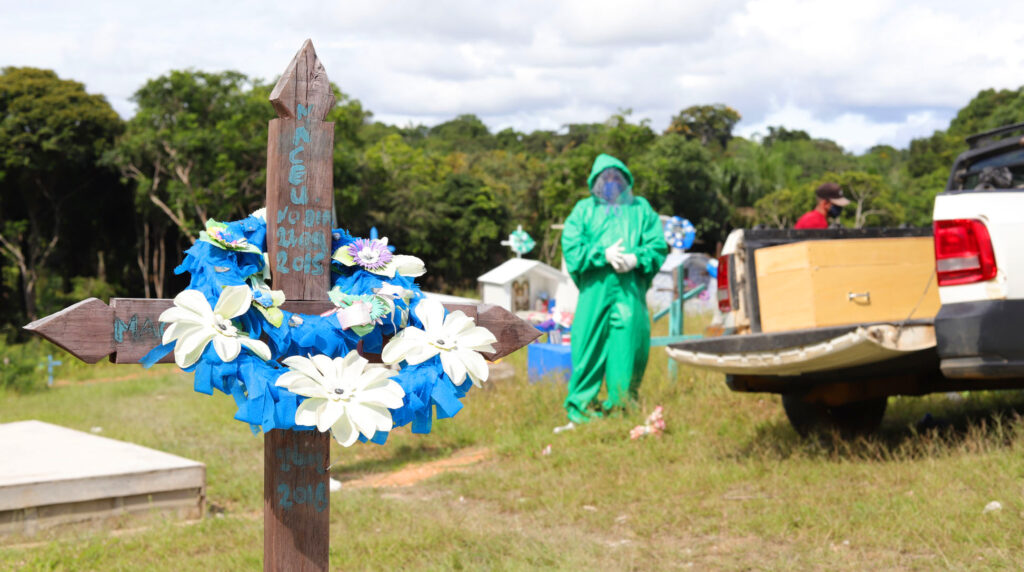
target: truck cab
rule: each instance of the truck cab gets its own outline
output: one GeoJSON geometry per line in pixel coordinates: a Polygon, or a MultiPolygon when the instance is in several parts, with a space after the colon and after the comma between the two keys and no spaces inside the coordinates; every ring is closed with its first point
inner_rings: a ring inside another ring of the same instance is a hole
{"type": "Polygon", "coordinates": [[[1024,379],[1024,339],[1020,334],[1020,324],[1024,324],[1024,122],[977,134],[967,139],[970,149],[957,156],[945,190],[936,197],[933,215],[936,267],[941,307],[935,319],[937,350],[943,375],[949,379],[1000,380],[1024,379]]]}

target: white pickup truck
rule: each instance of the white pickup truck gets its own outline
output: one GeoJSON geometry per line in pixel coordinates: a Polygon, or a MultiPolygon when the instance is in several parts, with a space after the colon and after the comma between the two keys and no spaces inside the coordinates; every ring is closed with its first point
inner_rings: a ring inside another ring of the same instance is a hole
{"type": "Polygon", "coordinates": [[[1024,123],[1007,126],[973,136],[967,140],[971,148],[956,159],[945,191],[936,197],[933,216],[937,275],[941,307],[935,319],[935,330],[941,371],[946,378],[978,381],[1005,380],[1007,387],[1018,387],[1024,374],[1024,206],[1024,123]]]}
{"type": "Polygon", "coordinates": [[[837,429],[846,436],[872,432],[881,421],[890,395],[919,395],[943,391],[1024,388],[1024,334],[1019,333],[1024,312],[1024,123],[1001,128],[967,138],[970,148],[956,159],[946,188],[935,200],[933,228],[915,229],[739,230],[732,232],[719,259],[718,292],[725,335],[669,345],[668,354],[681,363],[722,372],[732,391],[780,393],[786,416],[801,435],[819,429],[837,429]],[[910,249],[918,266],[881,266],[864,263],[862,271],[838,268],[827,281],[811,275],[831,262],[805,252],[804,272],[770,273],[785,265],[766,255],[803,242],[811,249],[866,253],[873,259],[880,250],[890,254],[914,240],[918,246],[932,236],[934,248],[910,249]],[[809,287],[817,305],[843,318],[819,319],[810,327],[783,327],[787,314],[806,310],[809,287]],[[890,305],[889,316],[879,320],[877,309],[890,305]],[[858,320],[856,310],[873,317],[858,320]],[[921,265],[928,264],[922,282],[921,265]],[[902,306],[892,300],[901,296],[902,306]]]}

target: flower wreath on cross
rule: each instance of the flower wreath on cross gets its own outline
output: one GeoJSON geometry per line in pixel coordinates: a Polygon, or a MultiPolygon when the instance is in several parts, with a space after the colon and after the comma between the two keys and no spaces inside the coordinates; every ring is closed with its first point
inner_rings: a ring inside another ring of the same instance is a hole
{"type": "Polygon", "coordinates": [[[348,447],[358,440],[383,444],[392,428],[411,424],[413,433],[430,433],[433,418],[452,418],[462,407],[460,400],[471,386],[487,381],[489,367],[480,352],[494,352],[495,336],[459,310],[448,314],[439,301],[426,299],[413,279],[426,271],[421,259],[394,254],[386,238],[356,238],[340,228],[332,232],[331,290],[327,293],[336,308],[317,316],[283,311],[284,293],[270,289],[264,208],[242,220],[228,223],[210,221],[175,273],[191,273],[190,285],[158,319],[167,324],[162,343],[141,360],[148,367],[172,351],[177,365],[194,376],[195,391],[211,395],[214,388],[233,397],[238,407],[235,419],[248,423],[254,432],[278,429],[330,431],[340,444],[348,447]],[[360,341],[365,352],[380,353],[384,363],[401,366],[398,370],[370,363],[356,352],[360,341]]]}

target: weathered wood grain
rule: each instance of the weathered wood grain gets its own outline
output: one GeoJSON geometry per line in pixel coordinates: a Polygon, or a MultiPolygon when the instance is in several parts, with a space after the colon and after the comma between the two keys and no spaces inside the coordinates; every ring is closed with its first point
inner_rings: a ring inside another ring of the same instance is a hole
{"type": "Polygon", "coordinates": [[[284,290],[289,299],[326,300],[330,275],[333,190],[333,123],[312,121],[306,116],[302,119],[275,119],[270,122],[268,141],[267,188],[268,250],[275,289],[284,290]]]}
{"type": "Polygon", "coordinates": [[[331,241],[331,227],[333,220],[333,168],[334,124],[321,121],[334,104],[334,97],[326,73],[308,39],[293,59],[272,92],[271,100],[280,117],[270,122],[268,132],[267,189],[268,250],[275,289],[283,290],[289,300],[326,300],[330,277],[331,241]]]}
{"type": "Polygon", "coordinates": [[[301,103],[313,109],[311,116],[322,122],[330,110],[334,107],[335,99],[327,74],[313,47],[311,40],[307,39],[288,66],[270,94],[270,100],[280,118],[292,119],[296,117],[296,104],[301,103]]]}
{"type": "MultiPolygon", "coordinates": [[[[334,125],[322,121],[335,102],[325,70],[316,55],[311,42],[307,40],[293,59],[272,92],[270,99],[280,117],[271,121],[268,130],[267,194],[268,248],[272,273],[272,288],[283,291],[287,299],[302,302],[327,300],[330,283],[334,125]]],[[[270,571],[326,571],[329,566],[329,440],[327,435],[314,431],[306,432],[273,430],[265,434],[264,463],[264,569],[270,571]]]]}
{"type": "Polygon", "coordinates": [[[39,335],[87,363],[95,363],[114,352],[113,327],[112,329],[113,310],[98,298],[88,298],[54,314],[25,325],[24,329],[39,335]],[[106,334],[96,334],[97,325],[101,330],[105,324],[111,330],[106,334]]]}
{"type": "Polygon", "coordinates": [[[450,312],[461,311],[476,321],[477,325],[487,328],[499,341],[494,345],[496,352],[482,354],[488,361],[495,361],[527,345],[540,336],[542,332],[502,307],[489,304],[444,304],[445,308],[450,312]]]}
{"type": "MultiPolygon", "coordinates": [[[[139,363],[142,357],[155,347],[161,344],[163,331],[166,325],[158,321],[160,314],[173,305],[173,300],[156,299],[113,298],[110,305],[113,311],[112,334],[115,352],[110,361],[121,364],[139,363]]],[[[173,353],[163,357],[160,363],[170,363],[174,361],[173,353]]]]}
{"type": "Polygon", "coordinates": [[[264,571],[327,571],[329,566],[329,520],[330,510],[329,471],[329,434],[313,431],[291,431],[273,430],[265,433],[264,482],[264,571]]]}
{"type": "MultiPolygon", "coordinates": [[[[161,313],[174,303],[168,299],[113,298],[109,307],[98,299],[91,298],[24,327],[46,338],[87,363],[94,363],[109,355],[112,362],[123,364],[137,364],[141,358],[160,343],[160,336],[164,326],[157,321],[161,313]]],[[[458,310],[475,319],[477,324],[490,330],[498,339],[493,353],[483,353],[486,360],[495,361],[523,347],[541,335],[540,331],[501,307],[488,304],[474,305],[448,303],[444,305],[450,313],[458,310]]],[[[318,315],[335,307],[332,302],[291,300],[284,304],[283,309],[294,313],[318,315]]],[[[173,363],[173,354],[168,354],[159,363],[173,363]]]]}

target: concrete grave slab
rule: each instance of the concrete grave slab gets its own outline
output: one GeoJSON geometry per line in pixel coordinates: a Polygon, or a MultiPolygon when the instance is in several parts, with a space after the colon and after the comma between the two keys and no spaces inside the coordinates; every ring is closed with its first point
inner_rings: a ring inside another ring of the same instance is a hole
{"type": "Polygon", "coordinates": [[[0,424],[0,518],[0,535],[15,534],[31,535],[43,529],[69,524],[133,515],[162,513],[174,518],[201,519],[205,504],[205,464],[141,446],[33,420],[0,424]]]}

